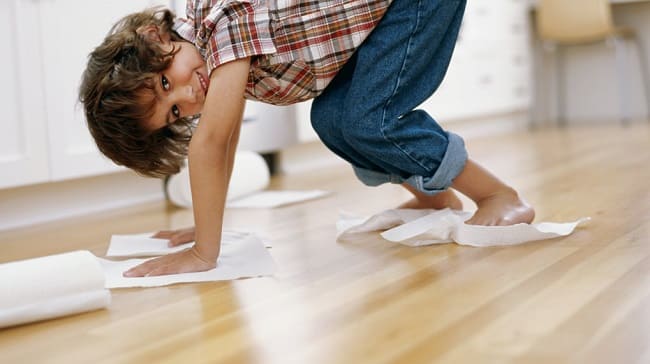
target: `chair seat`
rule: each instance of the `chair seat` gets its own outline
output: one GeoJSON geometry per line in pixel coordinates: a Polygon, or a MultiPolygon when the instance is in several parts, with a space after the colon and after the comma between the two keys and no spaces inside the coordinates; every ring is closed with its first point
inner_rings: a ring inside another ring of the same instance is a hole
{"type": "Polygon", "coordinates": [[[612,31],[611,35],[630,39],[630,38],[634,38],[636,37],[636,33],[635,29],[628,27],[622,26],[620,27],[616,27],[612,29],[612,31]]]}
{"type": "Polygon", "coordinates": [[[616,27],[612,27],[596,34],[591,34],[582,36],[568,35],[565,37],[556,37],[556,39],[546,39],[546,41],[550,41],[562,45],[573,45],[586,44],[605,41],[607,39],[611,37],[619,37],[629,39],[636,38],[636,31],[630,27],[620,26],[616,27]]]}
{"type": "Polygon", "coordinates": [[[606,42],[614,47],[618,77],[619,99],[621,110],[621,121],[625,123],[630,120],[630,114],[628,108],[628,91],[627,58],[627,43],[623,40],[631,40],[636,46],[636,52],[639,58],[640,73],[647,101],[648,120],[650,121],[650,81],[648,77],[647,62],[642,45],[634,29],[626,26],[618,26],[614,23],[609,0],[537,0],[536,25],[538,38],[546,45],[545,49],[556,51],[555,58],[557,97],[557,119],[561,125],[565,123],[564,88],[564,68],[562,59],[564,46],[580,45],[601,42],[606,42]]]}

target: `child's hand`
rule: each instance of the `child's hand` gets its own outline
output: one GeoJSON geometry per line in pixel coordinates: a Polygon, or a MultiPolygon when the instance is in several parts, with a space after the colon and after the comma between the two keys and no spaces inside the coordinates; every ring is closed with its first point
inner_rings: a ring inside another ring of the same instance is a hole
{"type": "Polygon", "coordinates": [[[123,273],[123,277],[135,277],[154,276],[183,273],[206,271],[216,267],[216,258],[213,262],[202,257],[194,247],[188,249],[149,260],[139,265],[134,267],[123,273]]]}
{"type": "Polygon", "coordinates": [[[189,228],[174,230],[166,230],[160,231],[153,235],[152,238],[169,239],[169,246],[172,247],[184,244],[195,240],[195,230],[194,226],[189,228]]]}

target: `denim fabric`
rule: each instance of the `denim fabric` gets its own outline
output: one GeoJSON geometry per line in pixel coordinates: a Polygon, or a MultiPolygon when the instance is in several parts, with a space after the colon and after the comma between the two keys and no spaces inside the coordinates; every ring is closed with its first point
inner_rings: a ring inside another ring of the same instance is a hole
{"type": "Polygon", "coordinates": [[[311,118],[314,129],[327,147],[352,164],[357,176],[364,184],[374,186],[384,183],[407,183],[426,194],[435,194],[448,188],[464,167],[468,156],[460,136],[445,131],[425,110],[413,110],[434,93],[442,81],[453,52],[465,7],[466,0],[394,0],[379,24],[321,95],[314,100],[311,111],[311,118]]]}

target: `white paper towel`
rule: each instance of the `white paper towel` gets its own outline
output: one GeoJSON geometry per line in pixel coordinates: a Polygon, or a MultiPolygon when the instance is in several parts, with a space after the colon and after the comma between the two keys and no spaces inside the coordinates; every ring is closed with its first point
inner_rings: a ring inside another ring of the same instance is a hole
{"type": "Polygon", "coordinates": [[[275,208],[319,198],[329,195],[330,191],[318,190],[274,190],[272,191],[264,191],[258,192],[228,201],[226,206],[229,208],[275,208]]]}
{"type": "MultiPolygon", "coordinates": [[[[269,185],[270,179],[270,172],[264,159],[258,154],[254,152],[237,150],[235,157],[232,174],[228,190],[227,200],[232,200],[251,193],[265,189],[269,185]]],[[[188,208],[192,206],[189,172],[188,167],[186,166],[181,169],[179,173],[170,177],[166,187],[167,193],[170,200],[176,206],[188,208]]]]}
{"type": "MultiPolygon", "coordinates": [[[[275,270],[275,265],[262,240],[253,234],[242,234],[237,236],[223,237],[221,249],[216,268],[208,271],[147,277],[123,277],[123,272],[147,260],[145,259],[133,259],[122,261],[113,261],[99,258],[106,277],[106,288],[151,287],[168,285],[177,283],[202,282],[237,279],[239,278],[264,276],[273,274],[275,270]]],[[[121,256],[129,256],[148,255],[152,248],[149,243],[142,240],[140,242],[124,246],[117,250],[121,256]]]]}
{"type": "Polygon", "coordinates": [[[589,220],[589,218],[583,218],[567,223],[560,223],[546,222],[531,224],[519,224],[507,226],[482,226],[463,223],[471,217],[473,213],[448,209],[440,210],[394,209],[385,211],[369,218],[362,218],[343,214],[337,223],[338,239],[343,240],[355,234],[376,231],[382,231],[381,236],[386,240],[410,246],[417,246],[455,242],[459,244],[478,247],[513,245],[527,242],[554,238],[571,234],[578,225],[589,220]]]}
{"type": "MultiPolygon", "coordinates": [[[[133,257],[147,257],[165,255],[184,250],[191,247],[194,243],[194,241],[179,245],[173,247],[169,246],[169,239],[150,238],[154,233],[142,233],[144,234],[122,235],[112,235],[105,257],[118,258],[133,257]]],[[[268,240],[260,237],[256,234],[247,232],[231,231],[222,231],[222,244],[228,244],[235,243],[252,235],[261,240],[265,247],[269,248],[271,245],[268,240]]]]}
{"type": "Polygon", "coordinates": [[[78,313],[99,309],[108,306],[111,298],[109,290],[105,289],[104,274],[101,266],[95,256],[87,251],[75,251],[66,253],[13,262],[0,265],[0,327],[5,327],[78,313]]]}

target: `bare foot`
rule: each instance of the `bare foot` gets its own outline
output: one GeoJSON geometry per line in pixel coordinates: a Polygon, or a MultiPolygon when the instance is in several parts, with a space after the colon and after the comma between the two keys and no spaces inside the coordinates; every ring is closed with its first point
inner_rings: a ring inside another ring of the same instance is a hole
{"type": "Polygon", "coordinates": [[[465,223],[475,225],[485,225],[489,226],[500,225],[511,225],[521,223],[530,223],[534,220],[535,213],[534,209],[525,201],[521,198],[515,190],[508,188],[499,191],[477,202],[478,209],[472,217],[465,223]]]}
{"type": "Polygon", "coordinates": [[[454,190],[449,189],[432,196],[414,192],[407,188],[410,191],[414,194],[415,198],[414,198],[399,206],[398,208],[405,209],[439,209],[450,208],[456,210],[462,210],[462,202],[453,191],[454,190]]]}

